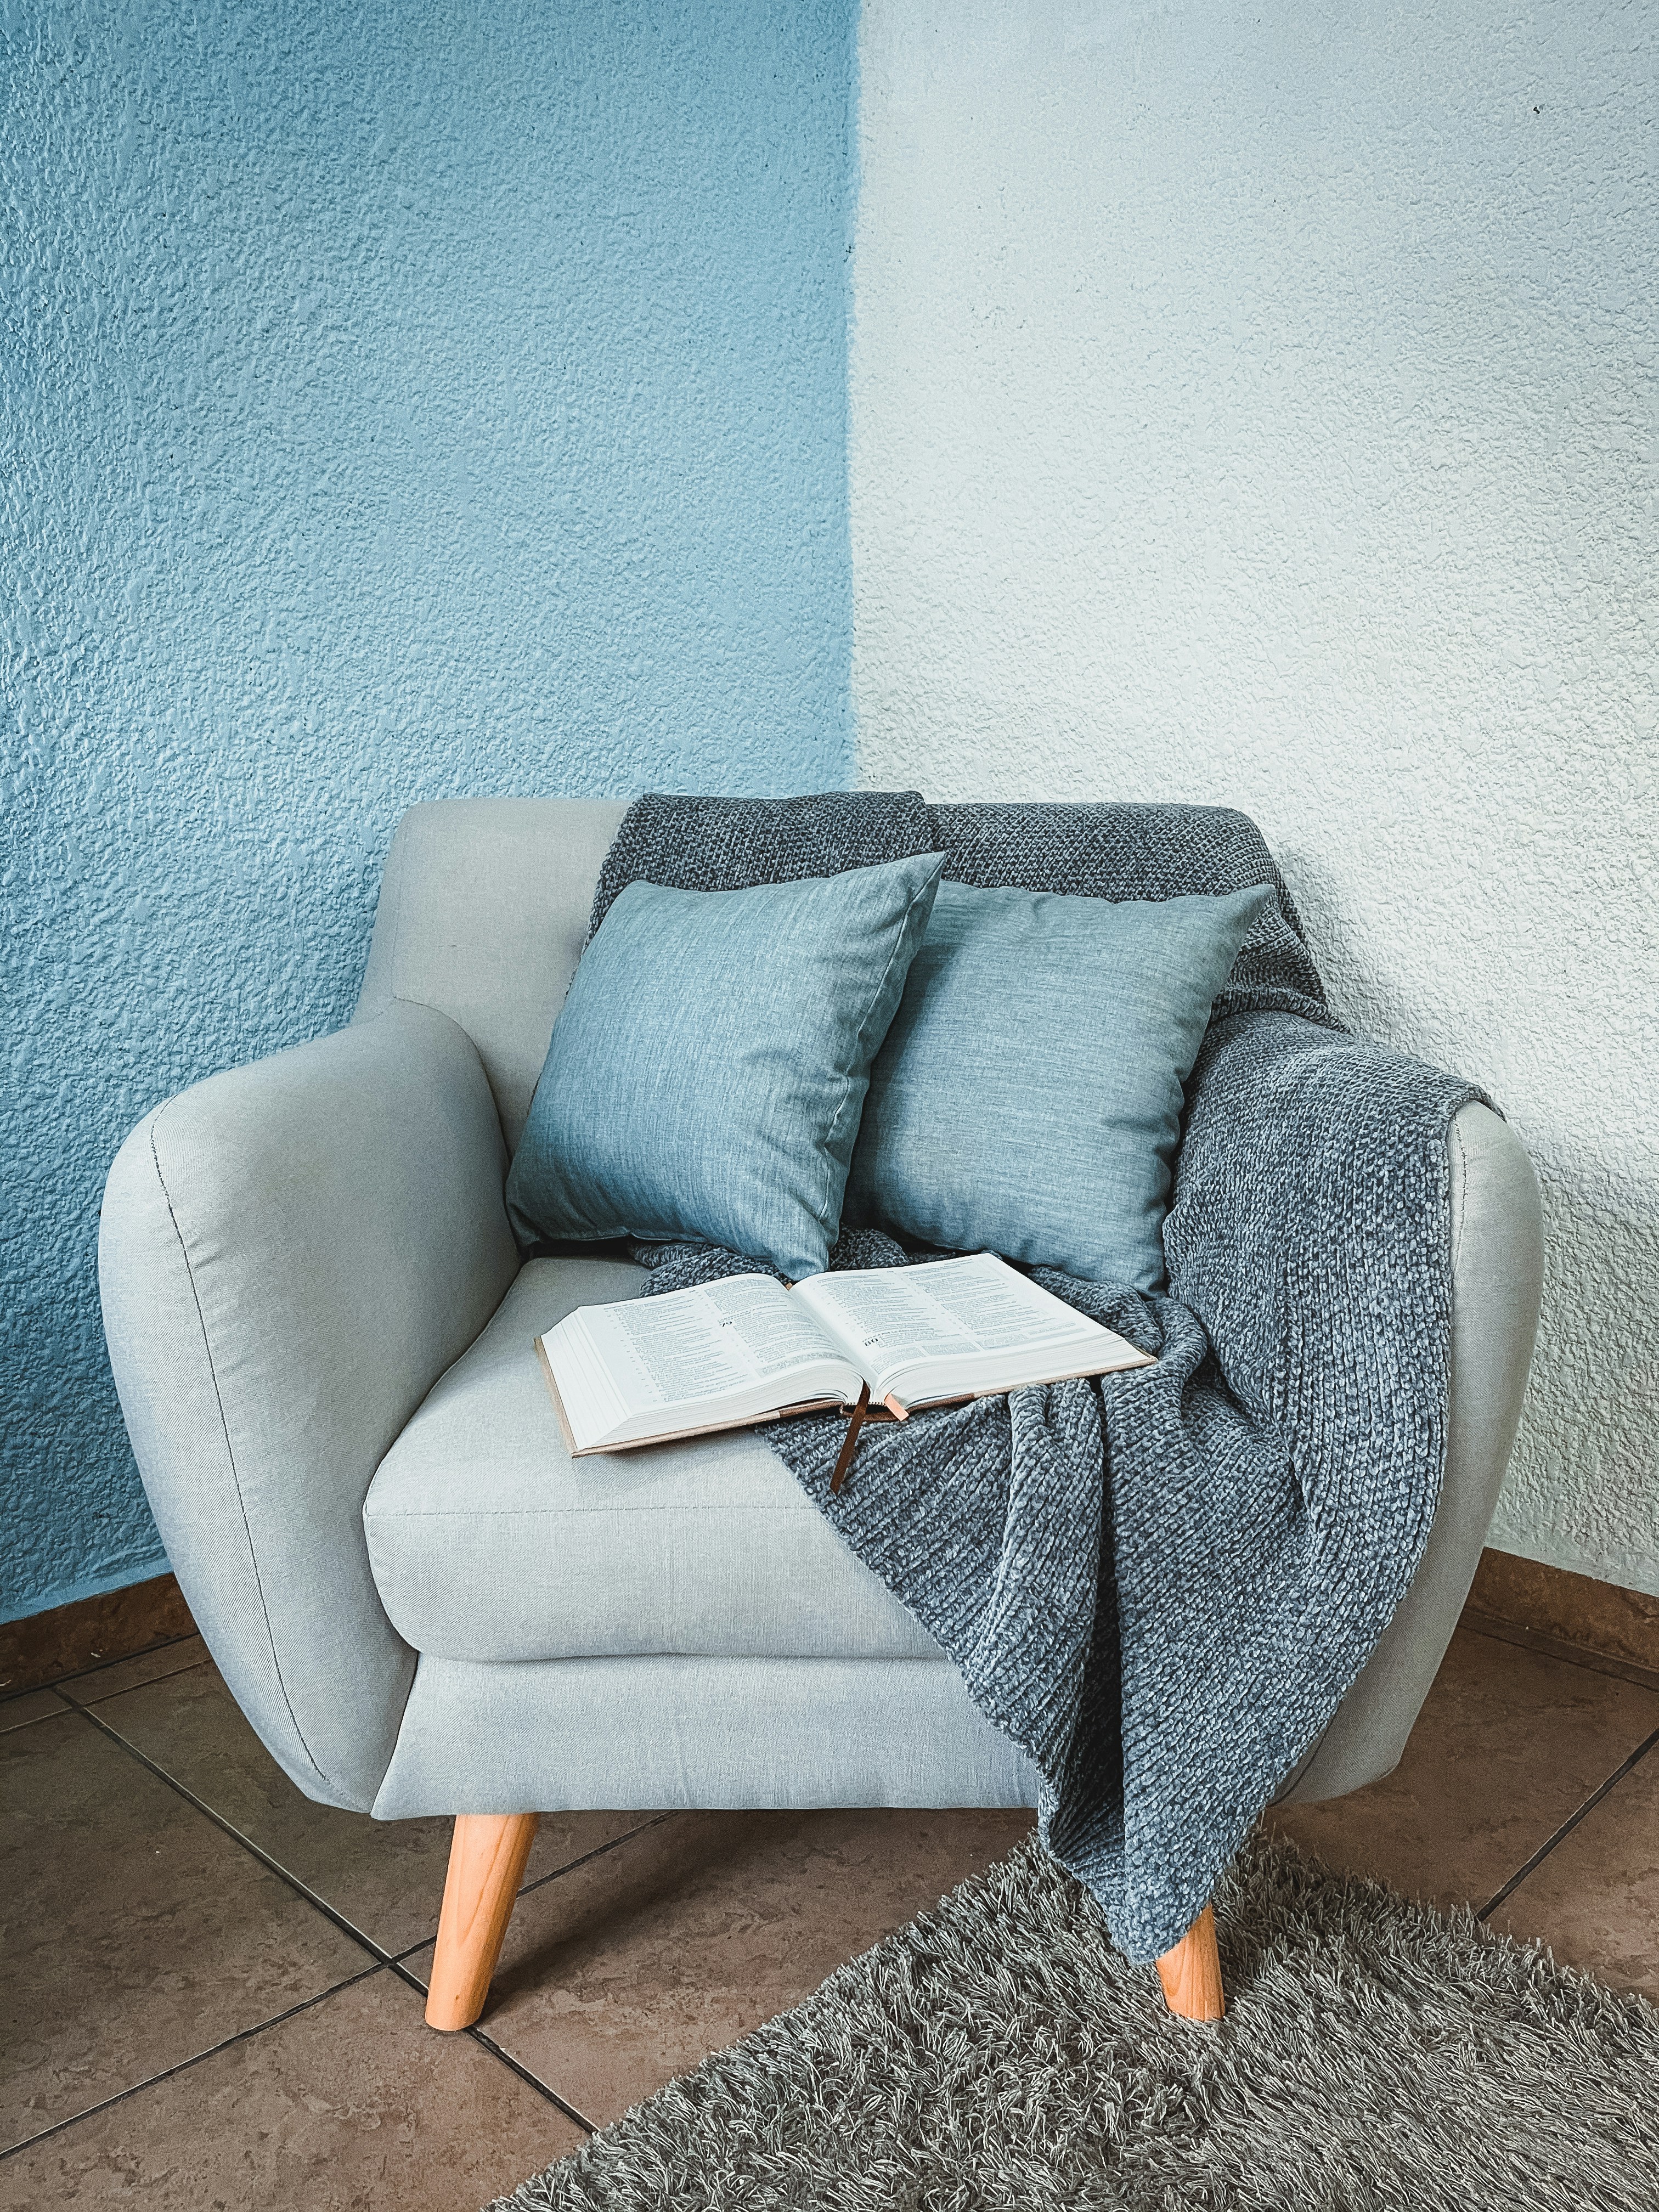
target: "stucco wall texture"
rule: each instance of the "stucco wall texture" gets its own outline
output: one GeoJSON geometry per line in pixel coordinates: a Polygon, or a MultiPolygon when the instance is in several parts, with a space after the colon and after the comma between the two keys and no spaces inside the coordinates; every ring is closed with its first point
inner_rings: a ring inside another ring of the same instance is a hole
{"type": "Polygon", "coordinates": [[[337,1025],[353,1003],[384,849],[405,804],[454,792],[622,793],[648,782],[769,792],[848,781],[849,592],[843,443],[852,0],[664,0],[648,8],[422,5],[33,5],[0,8],[0,207],[5,404],[0,657],[8,1067],[0,1116],[7,1179],[0,1475],[6,1615],[134,1578],[161,1564],[109,1382],[97,1317],[94,1255],[99,1191],[119,1137],[150,1104],[201,1076],[337,1025]]]}
{"type": "Polygon", "coordinates": [[[1659,1594],[1659,434],[1653,10],[1645,0],[1335,9],[1312,0],[1121,5],[866,0],[860,33],[862,172],[856,235],[850,422],[856,710],[862,780],[951,795],[1104,796],[1229,803],[1255,815],[1280,856],[1337,1001],[1354,1025],[1490,1085],[1535,1157],[1547,1205],[1547,1288],[1528,1414],[1493,1540],[1510,1550],[1659,1594]]]}

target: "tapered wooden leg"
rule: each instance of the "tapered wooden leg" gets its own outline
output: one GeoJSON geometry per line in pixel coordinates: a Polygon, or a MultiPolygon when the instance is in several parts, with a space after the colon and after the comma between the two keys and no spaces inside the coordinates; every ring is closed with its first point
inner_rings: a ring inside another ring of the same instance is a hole
{"type": "Polygon", "coordinates": [[[1223,2017],[1224,2007],[1219,1961],[1212,1908],[1207,1905],[1181,1942],[1158,1960],[1158,1971],[1169,2009],[1178,2017],[1200,2021],[1217,2021],[1223,2017]]]}
{"type": "Polygon", "coordinates": [[[470,2027],[482,2013],[539,1819],[538,1813],[508,1815],[459,1814],[456,1818],[425,2013],[428,2025],[452,2032],[470,2027]]]}

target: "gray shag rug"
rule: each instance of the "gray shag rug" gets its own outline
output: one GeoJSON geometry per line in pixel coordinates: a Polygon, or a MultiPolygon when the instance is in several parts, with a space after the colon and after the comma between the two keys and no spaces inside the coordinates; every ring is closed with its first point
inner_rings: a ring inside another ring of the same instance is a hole
{"type": "Polygon", "coordinates": [[[1445,1915],[1408,1902],[1378,1883],[1336,1875],[1282,1840],[1258,1835],[1217,1893],[1229,2019],[1208,2029],[1169,2017],[1150,1969],[1128,1966],[1109,1946],[1099,1906],[1032,1841],[825,1982],[810,2000],[671,2084],[490,2212],[736,2212],[738,2207],[907,2212],[1655,2212],[1659,2206],[1659,2010],[1556,1966],[1546,1952],[1484,1933],[1467,1911],[1445,1915]]]}

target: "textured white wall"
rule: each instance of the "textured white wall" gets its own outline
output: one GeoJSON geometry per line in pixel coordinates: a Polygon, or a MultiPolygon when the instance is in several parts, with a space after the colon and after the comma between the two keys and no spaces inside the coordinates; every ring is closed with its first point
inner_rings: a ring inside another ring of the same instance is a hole
{"type": "Polygon", "coordinates": [[[962,0],[866,0],[851,398],[855,700],[864,782],[920,786],[935,797],[1037,795],[1223,801],[1253,813],[1280,855],[1337,1002],[1355,1025],[1488,1085],[1534,1152],[1546,1190],[1547,1311],[1527,1419],[1494,1540],[1514,1551],[1659,1593],[1659,562],[1655,53],[1652,0],[1516,9],[1493,0],[1395,9],[1286,0],[975,6],[962,0]]]}

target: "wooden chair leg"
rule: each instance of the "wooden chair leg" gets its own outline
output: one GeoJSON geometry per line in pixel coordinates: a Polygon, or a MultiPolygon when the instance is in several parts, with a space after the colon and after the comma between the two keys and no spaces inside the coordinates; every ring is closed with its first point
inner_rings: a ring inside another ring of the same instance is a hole
{"type": "Polygon", "coordinates": [[[1218,2021],[1224,2014],[1223,1989],[1212,1907],[1207,1905],[1181,1942],[1158,1960],[1158,1971],[1169,2010],[1178,2017],[1198,2021],[1218,2021]]]}
{"type": "Polygon", "coordinates": [[[427,2024],[441,2031],[457,2031],[472,2025],[483,2011],[540,1815],[531,1813],[509,1815],[459,1814],[456,1818],[425,2012],[427,2024]]]}

